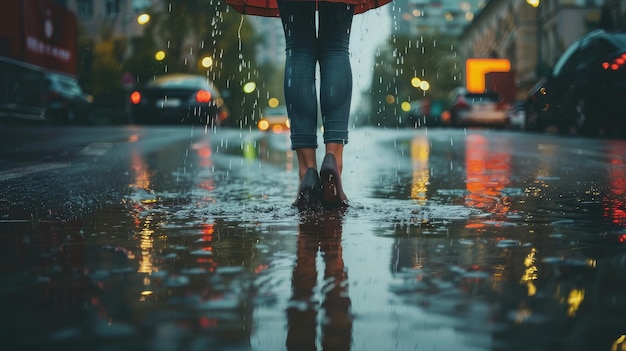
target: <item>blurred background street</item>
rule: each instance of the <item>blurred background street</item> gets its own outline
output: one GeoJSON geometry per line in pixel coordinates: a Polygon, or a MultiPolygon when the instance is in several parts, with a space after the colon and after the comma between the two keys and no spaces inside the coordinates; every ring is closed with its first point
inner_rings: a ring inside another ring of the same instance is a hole
{"type": "Polygon", "coordinates": [[[292,205],[298,188],[297,168],[289,138],[290,124],[283,97],[284,39],[279,19],[242,16],[220,1],[180,0],[3,0],[0,35],[0,330],[5,346],[12,350],[432,350],[625,350],[626,246],[626,0],[399,0],[354,18],[350,51],[354,80],[348,143],[345,150],[343,184],[351,205],[343,211],[298,212],[292,205]]]}

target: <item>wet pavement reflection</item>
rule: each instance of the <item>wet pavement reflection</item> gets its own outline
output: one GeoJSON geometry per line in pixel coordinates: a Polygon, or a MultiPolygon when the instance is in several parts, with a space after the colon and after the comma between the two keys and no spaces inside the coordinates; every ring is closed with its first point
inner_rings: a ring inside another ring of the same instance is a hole
{"type": "Polygon", "coordinates": [[[3,334],[10,349],[57,350],[603,350],[626,350],[626,165],[625,142],[477,130],[400,130],[356,129],[346,149],[343,184],[352,204],[347,210],[303,214],[291,207],[298,183],[287,134],[259,134],[225,129],[213,134],[198,133],[164,148],[148,148],[139,137],[129,138],[125,164],[128,192],[118,202],[105,204],[102,209],[76,221],[35,220],[30,213],[12,213],[0,222],[3,254],[0,285],[3,334]]]}

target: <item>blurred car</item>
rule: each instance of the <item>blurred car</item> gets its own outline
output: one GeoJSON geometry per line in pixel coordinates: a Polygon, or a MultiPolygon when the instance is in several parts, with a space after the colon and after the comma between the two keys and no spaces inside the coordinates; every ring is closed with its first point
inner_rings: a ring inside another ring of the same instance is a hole
{"type": "Polygon", "coordinates": [[[403,112],[403,123],[408,127],[418,128],[419,127],[434,127],[440,124],[439,118],[441,114],[441,103],[438,101],[433,101],[429,99],[422,99],[410,102],[408,111],[403,112]]]}
{"type": "Polygon", "coordinates": [[[286,106],[282,105],[272,108],[266,108],[263,112],[261,118],[257,124],[259,130],[264,131],[271,131],[277,133],[290,130],[290,121],[288,117],[287,110],[286,106]]]}
{"type": "Polygon", "coordinates": [[[626,130],[626,59],[626,33],[610,33],[599,29],[579,38],[569,46],[557,61],[550,75],[540,81],[532,88],[526,101],[527,129],[537,131],[543,131],[550,126],[556,126],[561,133],[576,133],[589,135],[608,134],[623,134],[626,130]]]}
{"type": "Polygon", "coordinates": [[[145,85],[135,90],[130,93],[130,111],[133,122],[140,124],[198,124],[215,126],[220,124],[228,118],[229,114],[219,91],[207,77],[201,75],[187,74],[165,74],[157,77],[145,85]]]}
{"type": "Polygon", "coordinates": [[[94,119],[93,97],[84,92],[75,78],[66,75],[53,73],[47,73],[45,79],[46,92],[45,99],[45,115],[47,120],[54,124],[89,124],[93,123],[94,119]]]}
{"type": "Polygon", "coordinates": [[[510,122],[510,105],[502,100],[497,93],[490,91],[486,91],[482,93],[477,93],[469,92],[465,87],[460,87],[453,90],[447,99],[444,104],[444,109],[441,116],[441,120],[444,125],[453,126],[479,126],[502,127],[508,127],[510,122]]]}

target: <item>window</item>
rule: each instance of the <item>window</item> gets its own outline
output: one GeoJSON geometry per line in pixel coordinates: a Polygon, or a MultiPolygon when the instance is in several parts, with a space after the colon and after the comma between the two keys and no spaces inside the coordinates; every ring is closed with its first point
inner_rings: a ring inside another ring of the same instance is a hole
{"type": "Polygon", "coordinates": [[[119,14],[120,14],[121,2],[121,0],[105,0],[105,14],[108,16],[115,16],[119,14]]]}
{"type": "Polygon", "coordinates": [[[93,16],[93,0],[77,0],[77,14],[81,19],[88,20],[92,18],[93,16]]]}
{"type": "Polygon", "coordinates": [[[132,0],[132,8],[135,12],[139,12],[144,10],[150,7],[150,0],[132,0]]]}

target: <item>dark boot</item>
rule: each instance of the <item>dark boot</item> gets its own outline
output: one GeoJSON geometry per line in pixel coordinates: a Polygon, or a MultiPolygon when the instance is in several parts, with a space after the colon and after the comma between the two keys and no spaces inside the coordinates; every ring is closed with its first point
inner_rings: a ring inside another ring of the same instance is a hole
{"type": "Polygon", "coordinates": [[[331,153],[327,153],[324,159],[320,170],[320,174],[322,186],[322,205],[326,208],[335,208],[348,206],[348,202],[347,197],[343,191],[342,187],[341,176],[339,172],[335,156],[331,153]]]}
{"type": "Polygon", "coordinates": [[[320,178],[316,169],[314,168],[308,168],[299,187],[297,198],[293,205],[300,210],[314,210],[320,206],[320,193],[321,187],[320,178]]]}

